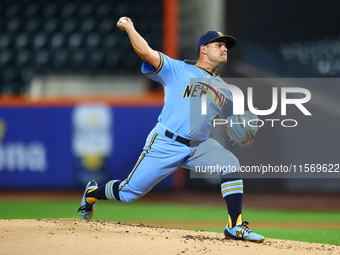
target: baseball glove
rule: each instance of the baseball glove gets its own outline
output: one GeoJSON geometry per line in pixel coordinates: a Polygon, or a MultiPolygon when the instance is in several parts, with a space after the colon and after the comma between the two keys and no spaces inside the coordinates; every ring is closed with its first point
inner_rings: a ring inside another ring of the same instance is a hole
{"type": "Polygon", "coordinates": [[[249,111],[244,111],[246,112],[242,115],[231,115],[231,116],[227,118],[228,123],[225,126],[226,131],[231,140],[239,146],[243,148],[245,147],[249,147],[254,141],[255,136],[258,130],[259,129],[258,124],[259,119],[258,116],[249,111]]]}

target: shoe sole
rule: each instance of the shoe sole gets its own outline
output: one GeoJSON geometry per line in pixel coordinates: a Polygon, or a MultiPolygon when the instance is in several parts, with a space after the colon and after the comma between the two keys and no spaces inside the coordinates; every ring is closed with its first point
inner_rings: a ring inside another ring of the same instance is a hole
{"type": "MultiPolygon", "coordinates": [[[[93,208],[92,212],[90,217],[86,219],[84,218],[82,219],[88,220],[92,219],[93,216],[95,211],[95,208],[93,208]]],[[[81,206],[83,200],[82,198],[80,205],[81,206]]]]}
{"type": "Polygon", "coordinates": [[[87,220],[91,220],[94,214],[95,210],[95,208],[93,208],[90,218],[86,219],[87,220]]]}
{"type": "MultiPolygon", "coordinates": [[[[86,190],[92,185],[90,184],[94,181],[90,181],[85,188],[85,191],[82,199],[80,203],[80,207],[81,206],[83,199],[87,199],[85,198],[86,190]]],[[[83,219],[88,220],[92,219],[93,216],[95,211],[95,208],[93,208],[91,215],[88,219],[83,218],[83,219]]]]}
{"type": "Polygon", "coordinates": [[[256,240],[248,239],[243,239],[233,238],[225,236],[225,239],[233,240],[246,241],[258,243],[263,243],[265,239],[263,239],[265,238],[256,240]]]}

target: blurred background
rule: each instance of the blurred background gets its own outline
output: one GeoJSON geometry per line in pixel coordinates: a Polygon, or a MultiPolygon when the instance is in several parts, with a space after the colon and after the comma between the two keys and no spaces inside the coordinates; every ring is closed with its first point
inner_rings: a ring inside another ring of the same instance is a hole
{"type": "MultiPolygon", "coordinates": [[[[26,190],[79,190],[91,179],[96,179],[100,184],[112,179],[125,179],[133,167],[141,151],[148,133],[156,123],[163,104],[162,86],[149,80],[141,74],[140,69],[142,62],[134,52],[125,33],[116,28],[116,23],[120,17],[127,16],[131,18],[136,28],[153,49],[161,51],[173,58],[193,60],[197,59],[196,45],[200,36],[208,30],[216,30],[235,36],[238,42],[237,47],[228,52],[229,63],[219,70],[222,77],[233,78],[334,78],[340,77],[340,17],[338,13],[340,3],[335,0],[316,1],[268,0],[257,1],[245,0],[232,1],[214,0],[132,0],[126,1],[100,0],[1,0],[0,7],[0,186],[1,191],[26,190]]],[[[339,152],[337,131],[340,109],[338,98],[340,90],[338,82],[327,86],[315,85],[311,88],[313,101],[312,105],[313,121],[303,121],[300,128],[288,131],[281,127],[261,129],[253,146],[245,151],[232,146],[226,141],[224,145],[232,150],[244,165],[262,162],[268,162],[278,165],[289,162],[339,164],[339,152]],[[315,130],[315,122],[328,124],[327,129],[322,126],[315,130]]],[[[339,179],[303,179],[285,178],[281,179],[245,179],[247,192],[293,194],[340,194],[339,179]]],[[[220,190],[218,181],[204,178],[192,179],[187,171],[180,170],[157,185],[156,190],[184,192],[188,190],[197,191],[220,190]]],[[[265,105],[271,98],[258,96],[256,100],[265,105]]],[[[269,87],[263,87],[263,95],[271,91],[269,87]]]]}

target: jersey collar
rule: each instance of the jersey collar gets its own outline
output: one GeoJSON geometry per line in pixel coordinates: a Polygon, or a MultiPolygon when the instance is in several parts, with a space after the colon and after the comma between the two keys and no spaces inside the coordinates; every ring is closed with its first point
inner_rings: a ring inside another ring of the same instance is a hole
{"type": "Polygon", "coordinates": [[[216,73],[214,74],[208,71],[204,68],[197,66],[195,67],[197,67],[204,71],[212,77],[220,77],[220,74],[216,73]]]}

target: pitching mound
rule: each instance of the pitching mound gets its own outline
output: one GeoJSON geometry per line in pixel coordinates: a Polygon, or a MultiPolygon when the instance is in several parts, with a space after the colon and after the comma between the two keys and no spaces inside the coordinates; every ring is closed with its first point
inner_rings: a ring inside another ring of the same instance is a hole
{"type": "Polygon", "coordinates": [[[0,254],[79,254],[83,255],[88,254],[189,254],[259,254],[263,255],[270,254],[295,254],[299,255],[306,254],[340,254],[340,247],[338,246],[309,243],[271,239],[266,239],[264,243],[260,244],[241,241],[233,241],[224,239],[222,233],[218,233],[199,231],[177,229],[99,221],[89,221],[74,219],[46,219],[44,220],[0,220],[0,254]]]}

